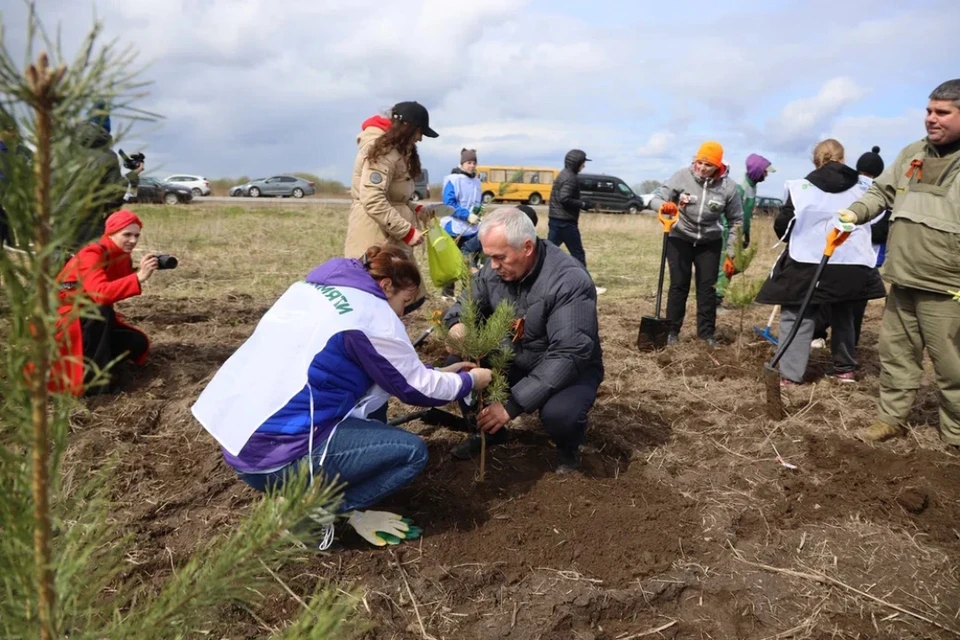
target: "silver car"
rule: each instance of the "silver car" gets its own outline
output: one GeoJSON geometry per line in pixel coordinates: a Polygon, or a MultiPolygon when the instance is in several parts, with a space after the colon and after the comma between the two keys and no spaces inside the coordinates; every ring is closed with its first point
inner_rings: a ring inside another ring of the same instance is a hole
{"type": "Polygon", "coordinates": [[[258,197],[265,196],[302,198],[306,195],[316,195],[316,188],[314,183],[294,176],[280,175],[275,177],[257,179],[231,188],[230,195],[235,197],[240,196],[258,197]]]}
{"type": "Polygon", "coordinates": [[[186,187],[190,189],[194,197],[207,196],[211,195],[211,188],[208,180],[202,176],[187,174],[176,174],[168,177],[163,181],[173,184],[186,187]]]}

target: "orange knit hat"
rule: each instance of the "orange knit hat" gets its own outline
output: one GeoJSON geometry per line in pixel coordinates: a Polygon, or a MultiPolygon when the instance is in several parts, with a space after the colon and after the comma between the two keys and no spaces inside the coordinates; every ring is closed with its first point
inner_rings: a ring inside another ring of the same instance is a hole
{"type": "Polygon", "coordinates": [[[718,142],[712,141],[707,141],[701,145],[694,159],[696,160],[707,162],[719,168],[723,168],[723,148],[718,142]]]}

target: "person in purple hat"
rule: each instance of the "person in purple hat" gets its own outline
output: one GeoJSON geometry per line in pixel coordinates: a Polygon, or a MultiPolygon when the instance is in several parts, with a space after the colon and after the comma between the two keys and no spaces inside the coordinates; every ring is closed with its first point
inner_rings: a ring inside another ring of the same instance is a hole
{"type": "MultiPolygon", "coordinates": [[[[742,200],[743,216],[742,228],[744,248],[749,247],[752,215],[756,201],[757,185],[764,180],[771,173],[776,172],[769,160],[757,154],[750,154],[746,160],[746,172],[742,183],[737,185],[737,190],[742,200]]],[[[716,288],[718,300],[718,307],[724,296],[724,291],[729,281],[721,262],[716,288]]],[[[723,246],[725,251],[729,232],[729,228],[724,217],[723,246]]]]}

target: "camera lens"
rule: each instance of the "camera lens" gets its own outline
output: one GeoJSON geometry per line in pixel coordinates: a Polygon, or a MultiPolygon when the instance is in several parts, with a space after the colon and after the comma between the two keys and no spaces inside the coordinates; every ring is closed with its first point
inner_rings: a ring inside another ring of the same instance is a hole
{"type": "Polygon", "coordinates": [[[169,269],[175,269],[178,264],[177,258],[171,255],[167,254],[161,254],[157,256],[158,264],[158,269],[162,270],[169,269]]]}

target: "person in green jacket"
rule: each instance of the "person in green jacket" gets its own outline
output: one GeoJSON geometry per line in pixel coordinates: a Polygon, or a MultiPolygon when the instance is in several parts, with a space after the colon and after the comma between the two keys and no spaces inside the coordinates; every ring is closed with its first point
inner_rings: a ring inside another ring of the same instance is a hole
{"type": "Polygon", "coordinates": [[[960,448],[960,305],[952,295],[960,286],[960,104],[960,78],[941,83],[930,95],[925,118],[927,137],[905,147],[858,201],[839,213],[841,222],[864,224],[888,209],[891,213],[886,258],[881,275],[891,284],[881,325],[879,352],[881,366],[878,420],[857,434],[865,441],[882,441],[904,434],[922,378],[924,350],[931,356],[938,390],[940,440],[960,448]]]}
{"type": "MultiPolygon", "coordinates": [[[[742,226],[744,248],[749,247],[752,215],[756,202],[757,185],[766,179],[769,174],[775,172],[769,160],[757,154],[750,154],[746,160],[746,172],[742,183],[737,185],[737,190],[742,200],[743,216],[743,228],[742,226]]],[[[724,296],[725,289],[729,281],[721,264],[716,288],[718,300],[718,307],[724,296]]],[[[724,218],[723,225],[723,246],[725,251],[729,233],[728,222],[724,218]]]]}

